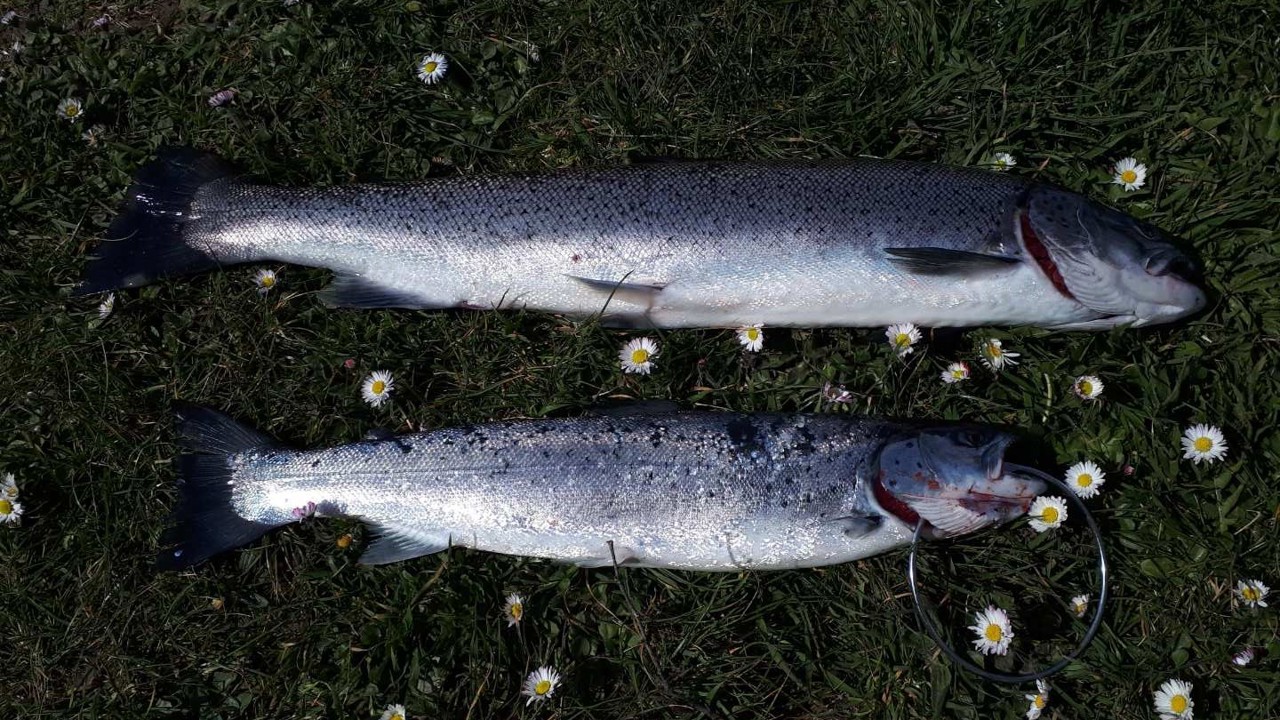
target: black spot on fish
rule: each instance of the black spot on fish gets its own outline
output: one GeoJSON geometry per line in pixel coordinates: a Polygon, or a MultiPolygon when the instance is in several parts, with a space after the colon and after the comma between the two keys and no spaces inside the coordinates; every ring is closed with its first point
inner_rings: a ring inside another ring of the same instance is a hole
{"type": "Polygon", "coordinates": [[[414,445],[397,438],[393,440],[393,441],[403,454],[408,454],[414,451],[414,445]]]}
{"type": "Polygon", "coordinates": [[[321,460],[317,459],[312,462],[310,466],[314,468],[315,467],[319,466],[321,462],[321,460]]]}
{"type": "Polygon", "coordinates": [[[726,428],[731,441],[739,445],[754,445],[757,441],[756,429],[750,421],[744,418],[735,418],[729,422],[726,428]]]}

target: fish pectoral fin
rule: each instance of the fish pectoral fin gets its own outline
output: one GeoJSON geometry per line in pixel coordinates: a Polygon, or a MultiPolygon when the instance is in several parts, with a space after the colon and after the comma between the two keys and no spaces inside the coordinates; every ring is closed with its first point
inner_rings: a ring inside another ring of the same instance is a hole
{"type": "Polygon", "coordinates": [[[371,529],[377,534],[376,538],[360,557],[359,563],[369,565],[381,565],[410,559],[440,552],[449,548],[450,544],[448,537],[427,537],[394,529],[387,526],[374,524],[371,529]]]}
{"type": "Polygon", "coordinates": [[[846,537],[856,538],[868,535],[880,527],[883,521],[883,517],[879,515],[868,515],[864,516],[848,516],[838,517],[831,520],[841,531],[846,537]]]}
{"type": "Polygon", "coordinates": [[[666,283],[647,283],[627,282],[625,277],[619,280],[601,280],[572,275],[565,276],[585,286],[602,294],[603,298],[640,305],[647,308],[652,307],[655,297],[666,287],[666,283]]]}
{"type": "Polygon", "coordinates": [[[1020,258],[1003,255],[988,254],[934,247],[914,247],[910,248],[885,248],[891,262],[899,268],[915,274],[953,276],[967,276],[1007,270],[1017,266],[1022,262],[1020,258]]]}
{"type": "Polygon", "coordinates": [[[337,272],[331,284],[320,291],[319,297],[326,306],[336,308],[384,308],[429,309],[443,308],[448,306],[433,303],[400,290],[381,286],[368,278],[350,273],[337,272]]]}

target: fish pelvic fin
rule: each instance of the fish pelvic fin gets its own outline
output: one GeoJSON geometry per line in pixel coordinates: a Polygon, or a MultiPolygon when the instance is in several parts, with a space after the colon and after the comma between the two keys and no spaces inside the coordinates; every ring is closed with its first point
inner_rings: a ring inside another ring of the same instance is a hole
{"type": "Polygon", "coordinates": [[[191,404],[176,403],[174,409],[184,453],[178,457],[178,503],[161,541],[165,548],[159,552],[156,562],[157,570],[179,570],[193,566],[216,555],[252,542],[273,528],[288,523],[270,524],[242,518],[234,509],[232,498],[235,481],[228,461],[232,455],[248,450],[278,446],[274,440],[214,410],[191,404]]]}
{"type": "Polygon", "coordinates": [[[140,168],[118,213],[90,258],[82,283],[73,290],[76,296],[147,285],[169,276],[192,274],[219,267],[219,260],[206,249],[188,244],[184,238],[184,229],[191,217],[191,204],[197,192],[209,183],[233,176],[231,168],[215,155],[188,148],[170,148],[159,151],[156,159],[140,168]]]}

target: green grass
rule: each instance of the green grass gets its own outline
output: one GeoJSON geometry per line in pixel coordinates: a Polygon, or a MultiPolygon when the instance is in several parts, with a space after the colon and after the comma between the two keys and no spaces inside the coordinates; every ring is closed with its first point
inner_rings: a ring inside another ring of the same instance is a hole
{"type": "MultiPolygon", "coordinates": [[[[292,442],[313,447],[356,439],[373,427],[404,429],[573,412],[609,396],[673,399],[688,407],[813,411],[823,381],[845,383],[857,400],[834,411],[988,420],[1028,428],[1024,453],[1051,472],[1089,456],[1110,473],[1096,509],[1112,553],[1115,600],[1096,644],[1055,681],[1048,718],[1152,718],[1150,691],[1168,676],[1194,680],[1197,717],[1280,716],[1277,613],[1232,609],[1229,585],[1248,576],[1279,585],[1280,419],[1279,179],[1280,101],[1273,7],[1233,2],[1029,3],[791,3],[499,2],[176,2],[114,2],[108,30],[88,27],[100,10],[72,2],[19,3],[20,23],[0,29],[0,49],[20,38],[28,50],[0,66],[0,469],[19,475],[27,512],[21,527],[0,528],[0,717],[365,717],[402,700],[414,718],[589,717],[1021,718],[1024,689],[991,685],[952,669],[915,625],[899,553],[823,570],[739,575],[587,570],[462,550],[382,568],[360,568],[333,540],[355,525],[309,521],[192,573],[155,575],[149,567],[173,494],[175,442],[167,406],[176,397],[218,407],[292,442]],[[866,153],[966,165],[1007,149],[1026,172],[1113,202],[1188,239],[1205,262],[1214,299],[1208,313],[1176,327],[1089,335],[999,330],[1024,361],[1012,372],[944,390],[936,373],[985,334],[927,344],[904,364],[891,358],[878,331],[770,331],[761,356],[742,356],[728,331],[668,331],[655,375],[624,379],[614,364],[623,333],[537,315],[326,311],[313,296],[325,272],[283,267],[279,292],[260,300],[243,268],[122,294],[108,323],[92,327],[95,303],[68,295],[135,167],[166,142],[217,150],[256,177],[297,184],[622,162],[629,153],[699,157],[838,157],[866,153]],[[1197,467],[1179,459],[1177,436],[1188,422],[1221,424],[1232,448],[1226,463],[1197,467]],[[567,675],[552,704],[526,710],[517,693],[524,673],[547,662],[567,675]],[[358,380],[374,367],[396,370],[398,393],[388,409],[371,410],[358,400],[358,380]],[[1152,165],[1148,187],[1127,195],[1106,183],[1109,163],[1129,154],[1152,165]],[[427,88],[412,76],[414,58],[435,48],[454,62],[445,85],[427,88]],[[1086,407],[1068,393],[1072,377],[1088,370],[1108,383],[1104,402],[1086,407]],[[500,621],[501,598],[520,590],[530,606],[519,634],[500,621]],[[1270,656],[1248,670],[1231,667],[1229,655],[1245,643],[1270,647],[1270,656]],[[74,126],[53,116],[62,96],[85,99],[87,120],[74,126]],[[212,111],[205,98],[229,85],[241,91],[235,105],[212,111]],[[107,130],[96,148],[79,137],[93,123],[107,130]]],[[[959,644],[966,614],[993,601],[1014,609],[1024,651],[1043,662],[1079,636],[1062,603],[1092,581],[1085,537],[1077,530],[1042,538],[1016,527],[938,547],[925,555],[930,592],[959,644]]]]}

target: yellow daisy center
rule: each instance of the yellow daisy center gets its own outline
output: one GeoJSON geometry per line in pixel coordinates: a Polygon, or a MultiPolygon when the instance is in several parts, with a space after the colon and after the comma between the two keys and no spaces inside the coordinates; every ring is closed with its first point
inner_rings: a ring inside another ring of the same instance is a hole
{"type": "Polygon", "coordinates": [[[509,612],[511,617],[516,620],[520,620],[522,616],[523,608],[521,603],[513,603],[510,608],[509,612]]]}
{"type": "Polygon", "coordinates": [[[1081,473],[1077,479],[1078,486],[1083,488],[1091,486],[1094,480],[1091,474],[1087,473],[1081,473]]]}
{"type": "Polygon", "coordinates": [[[987,351],[988,355],[994,358],[999,358],[1004,353],[1000,347],[993,345],[987,345],[987,351]]]}
{"type": "Polygon", "coordinates": [[[391,715],[390,720],[405,720],[403,715],[402,715],[398,713],[395,713],[391,715]]]}
{"type": "Polygon", "coordinates": [[[0,515],[8,515],[12,513],[13,507],[12,503],[9,501],[0,499],[0,515]]]}
{"type": "Polygon", "coordinates": [[[1037,694],[1033,702],[1037,708],[1042,709],[1045,707],[1047,701],[1043,694],[1037,694]]]}
{"type": "Polygon", "coordinates": [[[1255,602],[1261,599],[1261,594],[1260,590],[1254,587],[1246,586],[1241,592],[1243,599],[1250,602],[1255,602]]]}
{"type": "Polygon", "coordinates": [[[1047,523],[1056,523],[1059,517],[1059,513],[1057,509],[1053,507],[1047,507],[1042,510],[1041,516],[1042,520],[1047,523]]]}
{"type": "Polygon", "coordinates": [[[336,539],[336,546],[340,549],[346,549],[352,544],[352,538],[350,534],[345,534],[336,539]]]}
{"type": "Polygon", "coordinates": [[[1193,444],[1194,449],[1198,452],[1203,453],[1209,452],[1212,448],[1213,443],[1210,438],[1202,436],[1203,437],[1196,438],[1193,444]]]}
{"type": "Polygon", "coordinates": [[[372,384],[371,388],[371,392],[376,395],[380,395],[384,393],[386,389],[386,383],[381,380],[375,380],[372,384]]]}
{"type": "Polygon", "coordinates": [[[895,337],[894,342],[897,347],[905,347],[911,344],[911,337],[906,333],[898,333],[895,337]]]}
{"type": "Polygon", "coordinates": [[[65,111],[66,115],[73,117],[78,115],[80,112],[80,108],[75,105],[69,105],[65,111]]]}
{"type": "Polygon", "coordinates": [[[1082,381],[1080,384],[1080,390],[1082,394],[1087,395],[1093,395],[1093,386],[1091,382],[1087,381],[1082,381]]]}
{"type": "Polygon", "coordinates": [[[1084,602],[1078,602],[1073,605],[1073,610],[1078,614],[1082,614],[1086,608],[1084,602]]]}
{"type": "Polygon", "coordinates": [[[746,335],[747,339],[753,342],[757,340],[760,335],[760,331],[755,328],[751,328],[746,331],[746,335]]]}
{"type": "Polygon", "coordinates": [[[260,279],[260,283],[263,287],[270,288],[275,284],[276,280],[274,276],[266,275],[268,276],[264,276],[260,279]]]}
{"type": "Polygon", "coordinates": [[[964,373],[963,369],[958,368],[951,371],[952,378],[960,379],[964,379],[964,373]]]}
{"type": "Polygon", "coordinates": [[[1002,640],[1003,632],[1001,628],[993,623],[987,626],[984,632],[984,635],[987,640],[993,642],[998,642],[1002,640]]]}
{"type": "Polygon", "coordinates": [[[1138,176],[1136,171],[1132,169],[1128,169],[1121,172],[1121,180],[1125,183],[1133,183],[1137,181],[1138,176]]]}
{"type": "Polygon", "coordinates": [[[434,61],[429,61],[423,65],[423,69],[424,73],[428,74],[432,74],[436,71],[438,67],[438,63],[434,61]]]}
{"type": "Polygon", "coordinates": [[[637,348],[631,352],[631,361],[633,364],[640,365],[648,361],[650,355],[649,351],[643,348],[637,348]]]}
{"type": "Polygon", "coordinates": [[[1188,704],[1188,700],[1184,695],[1178,694],[1179,695],[1174,695],[1170,701],[1170,709],[1175,713],[1180,714],[1186,711],[1188,704]]]}
{"type": "Polygon", "coordinates": [[[534,689],[535,694],[541,696],[545,695],[551,690],[551,682],[545,678],[537,682],[534,689]]]}

